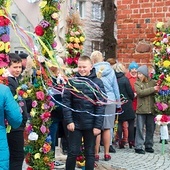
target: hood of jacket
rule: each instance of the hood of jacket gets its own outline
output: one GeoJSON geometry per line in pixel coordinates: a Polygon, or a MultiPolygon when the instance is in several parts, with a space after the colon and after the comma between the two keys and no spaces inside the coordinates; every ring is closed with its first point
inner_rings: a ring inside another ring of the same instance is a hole
{"type": "Polygon", "coordinates": [[[117,79],[123,77],[124,75],[124,73],[122,72],[115,72],[117,79]]]}
{"type": "Polygon", "coordinates": [[[96,72],[97,74],[100,70],[102,73],[102,77],[106,77],[107,76],[112,72],[112,67],[111,69],[110,63],[106,62],[98,62],[100,63],[95,63],[94,66],[96,70],[96,72]]]}

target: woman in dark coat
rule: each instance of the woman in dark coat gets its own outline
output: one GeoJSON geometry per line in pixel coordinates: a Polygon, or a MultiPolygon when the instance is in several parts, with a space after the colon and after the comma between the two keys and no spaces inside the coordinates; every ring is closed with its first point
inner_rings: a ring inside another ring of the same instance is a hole
{"type": "Polygon", "coordinates": [[[134,98],[134,93],[131,87],[130,83],[128,79],[125,75],[125,70],[126,70],[124,65],[120,63],[115,63],[117,64],[113,65],[113,69],[115,70],[116,75],[119,87],[120,94],[125,97],[126,101],[122,106],[123,113],[119,115],[118,122],[118,128],[119,144],[119,148],[124,148],[124,142],[122,142],[122,125],[124,121],[127,121],[128,123],[128,138],[129,146],[131,149],[133,145],[134,147],[134,125],[135,113],[133,109],[132,102],[134,98]]]}

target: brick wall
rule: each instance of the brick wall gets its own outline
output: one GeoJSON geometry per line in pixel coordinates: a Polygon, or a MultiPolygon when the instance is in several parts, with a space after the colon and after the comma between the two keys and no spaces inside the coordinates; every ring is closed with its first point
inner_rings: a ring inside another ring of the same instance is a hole
{"type": "Polygon", "coordinates": [[[164,0],[117,0],[117,26],[118,30],[117,35],[118,35],[117,56],[119,62],[123,62],[124,64],[128,64],[132,61],[136,61],[140,64],[147,64],[152,62],[153,55],[152,52],[152,43],[155,36],[154,34],[155,26],[158,21],[161,22],[167,22],[168,18],[170,18],[170,1],[164,0]]]}

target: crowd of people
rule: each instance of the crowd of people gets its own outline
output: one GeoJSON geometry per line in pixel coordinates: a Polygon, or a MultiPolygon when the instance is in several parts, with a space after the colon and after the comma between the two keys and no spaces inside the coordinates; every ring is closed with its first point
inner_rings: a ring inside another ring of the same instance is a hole
{"type": "MultiPolygon", "coordinates": [[[[77,72],[73,77],[69,79],[64,87],[63,95],[55,94],[54,99],[62,103],[65,107],[60,106],[56,103],[57,107],[51,112],[51,119],[52,121],[49,134],[52,139],[51,149],[55,151],[59,135],[62,139],[62,147],[63,153],[67,155],[65,170],[75,170],[77,157],[79,155],[83,137],[84,144],[85,170],[93,170],[99,160],[100,145],[104,145],[104,153],[103,157],[106,162],[112,159],[110,153],[116,153],[113,143],[118,142],[119,149],[123,149],[128,144],[129,148],[134,148],[136,154],[144,154],[147,152],[153,153],[153,136],[155,127],[154,118],[154,94],[159,91],[159,87],[154,80],[150,77],[148,68],[145,64],[140,66],[134,61],[128,64],[128,70],[125,65],[113,59],[109,59],[105,61],[101,51],[95,51],[89,56],[82,56],[78,59],[77,68],[77,72]],[[116,132],[114,128],[116,118],[118,121],[118,128],[116,132]],[[145,138],[144,135],[144,126],[146,126],[145,138]],[[59,127],[62,127],[62,133],[59,127]]],[[[20,114],[19,107],[13,97],[15,95],[21,73],[25,67],[26,54],[19,55],[14,53],[9,53],[9,61],[6,74],[8,75],[8,87],[4,85],[0,85],[0,106],[1,122],[0,135],[4,143],[0,151],[5,158],[0,157],[0,166],[5,170],[22,170],[22,166],[24,159],[24,130],[30,110],[30,101],[25,101],[22,107],[22,114],[20,114]],[[10,132],[6,134],[5,130],[6,126],[4,119],[8,121],[12,128],[10,132]],[[9,151],[4,149],[9,145],[9,151]]],[[[57,168],[64,167],[58,161],[56,164],[57,168]]]]}

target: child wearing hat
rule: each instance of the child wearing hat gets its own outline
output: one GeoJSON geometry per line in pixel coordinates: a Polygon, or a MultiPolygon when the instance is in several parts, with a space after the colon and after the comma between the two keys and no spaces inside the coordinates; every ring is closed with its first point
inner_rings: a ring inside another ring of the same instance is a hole
{"type": "MultiPolygon", "coordinates": [[[[134,85],[137,79],[137,70],[139,66],[138,65],[135,61],[132,61],[129,65],[128,70],[129,70],[126,75],[126,76],[129,80],[131,86],[134,93],[134,98],[132,103],[133,109],[136,113],[137,101],[137,95],[135,90],[134,85]]],[[[134,129],[134,138],[136,134],[136,120],[135,118],[134,129]]]]}
{"type": "Polygon", "coordinates": [[[159,91],[160,87],[156,85],[156,82],[152,79],[149,78],[148,73],[148,67],[145,65],[141,65],[137,70],[137,76],[138,78],[136,82],[135,83],[135,88],[137,95],[137,111],[136,109],[137,118],[135,144],[135,152],[139,154],[145,154],[145,151],[151,153],[155,152],[154,151],[153,146],[153,138],[155,126],[154,119],[154,95],[159,91]],[[144,138],[144,130],[143,132],[144,126],[146,126],[146,130],[145,139],[144,138]],[[143,149],[143,145],[145,145],[145,150],[143,149]]]}

